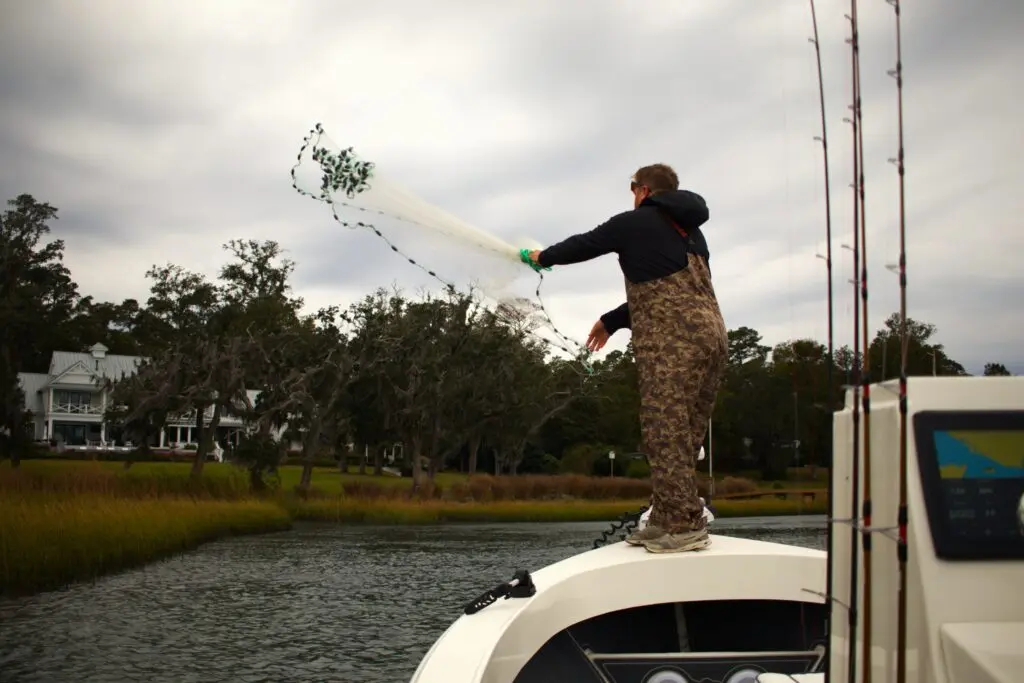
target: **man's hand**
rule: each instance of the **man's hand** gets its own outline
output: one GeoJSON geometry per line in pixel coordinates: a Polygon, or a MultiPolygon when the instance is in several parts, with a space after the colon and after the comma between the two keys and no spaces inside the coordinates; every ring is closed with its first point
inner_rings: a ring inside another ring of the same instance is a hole
{"type": "Polygon", "coordinates": [[[522,262],[530,266],[535,272],[550,271],[551,267],[542,267],[539,263],[539,255],[542,250],[529,250],[524,248],[519,251],[520,259],[522,262]]]}
{"type": "Polygon", "coordinates": [[[589,351],[594,352],[598,351],[603,348],[609,339],[610,335],[605,327],[603,322],[599,319],[592,328],[586,342],[586,346],[589,351]]]}

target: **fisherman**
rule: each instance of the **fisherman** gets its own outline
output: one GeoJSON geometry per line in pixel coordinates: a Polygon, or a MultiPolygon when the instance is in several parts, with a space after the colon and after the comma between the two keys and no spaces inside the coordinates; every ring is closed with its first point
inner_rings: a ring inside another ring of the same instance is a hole
{"type": "Polygon", "coordinates": [[[574,235],[546,249],[529,252],[526,256],[539,268],[583,262],[612,252],[617,253],[625,281],[626,303],[600,317],[587,339],[588,350],[599,351],[617,330],[630,327],[638,374],[642,450],[648,455],[652,484],[652,513],[648,525],[625,540],[655,553],[701,550],[710,544],[696,481],[695,456],[701,447],[727,360],[727,333],[711,280],[708,245],[700,228],[710,216],[703,197],[680,188],[676,172],[664,163],[639,168],[631,180],[634,209],[618,214],[589,232],[574,235]]]}

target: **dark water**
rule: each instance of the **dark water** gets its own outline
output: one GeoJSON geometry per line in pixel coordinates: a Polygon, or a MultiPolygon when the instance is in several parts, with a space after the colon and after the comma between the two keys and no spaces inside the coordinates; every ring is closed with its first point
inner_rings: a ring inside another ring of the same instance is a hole
{"type": "MultiPolygon", "coordinates": [[[[536,569],[589,548],[605,524],[576,523],[413,527],[350,527],[303,525],[290,532],[216,542],[179,557],[86,584],[25,599],[0,601],[0,680],[4,682],[241,682],[280,683],[296,681],[407,682],[425,652],[471,598],[509,577],[516,568],[536,569]]],[[[824,517],[789,517],[717,521],[714,532],[819,548],[824,546],[824,517]]]]}

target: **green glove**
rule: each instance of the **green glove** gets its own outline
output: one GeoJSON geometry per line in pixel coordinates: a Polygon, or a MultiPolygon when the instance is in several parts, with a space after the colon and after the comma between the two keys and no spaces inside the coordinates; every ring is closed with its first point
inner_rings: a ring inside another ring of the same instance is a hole
{"type": "Polygon", "coordinates": [[[529,255],[531,250],[524,248],[520,250],[520,257],[523,263],[525,263],[537,272],[546,271],[550,271],[551,267],[543,267],[531,260],[529,255]]]}

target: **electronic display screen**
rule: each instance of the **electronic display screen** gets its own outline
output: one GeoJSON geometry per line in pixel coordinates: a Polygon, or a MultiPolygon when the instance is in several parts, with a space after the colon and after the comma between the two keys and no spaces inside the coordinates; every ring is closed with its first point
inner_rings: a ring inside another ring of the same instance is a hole
{"type": "Polygon", "coordinates": [[[961,411],[939,412],[927,411],[913,416],[921,477],[934,545],[938,556],[944,559],[1024,559],[1024,415],[1024,411],[1001,412],[961,411]]]}

